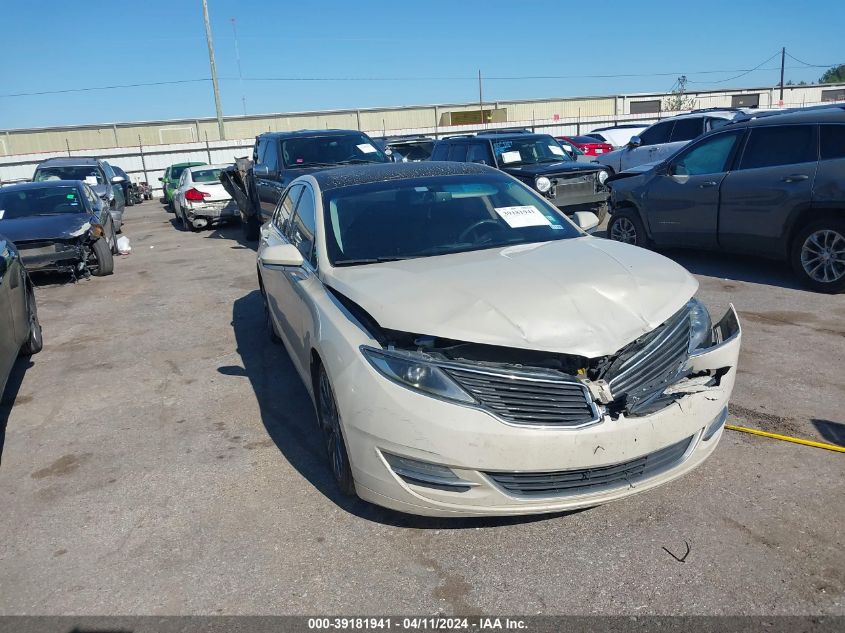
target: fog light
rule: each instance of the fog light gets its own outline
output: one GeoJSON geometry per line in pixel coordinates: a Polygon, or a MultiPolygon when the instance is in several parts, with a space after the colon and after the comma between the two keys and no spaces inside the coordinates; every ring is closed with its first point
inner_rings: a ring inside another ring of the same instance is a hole
{"type": "Polygon", "coordinates": [[[728,410],[726,406],[711,422],[705,430],[702,440],[705,441],[709,440],[718,431],[724,426],[728,415],[728,410]]]}
{"type": "Polygon", "coordinates": [[[382,454],[393,471],[408,484],[458,492],[464,492],[479,484],[462,480],[452,470],[445,466],[398,456],[383,452],[382,454]]]}

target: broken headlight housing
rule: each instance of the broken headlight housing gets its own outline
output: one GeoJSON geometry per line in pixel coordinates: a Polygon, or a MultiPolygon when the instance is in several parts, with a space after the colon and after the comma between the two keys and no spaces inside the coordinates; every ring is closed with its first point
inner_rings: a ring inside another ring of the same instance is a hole
{"type": "Polygon", "coordinates": [[[462,403],[475,403],[474,399],[462,389],[438,367],[417,353],[381,350],[361,345],[360,350],[369,363],[382,375],[392,381],[404,387],[436,397],[462,403]]]}
{"type": "Polygon", "coordinates": [[[709,347],[712,342],[712,322],[709,312],[706,307],[700,300],[693,298],[688,302],[687,306],[690,322],[690,338],[689,349],[690,353],[709,347]]]}

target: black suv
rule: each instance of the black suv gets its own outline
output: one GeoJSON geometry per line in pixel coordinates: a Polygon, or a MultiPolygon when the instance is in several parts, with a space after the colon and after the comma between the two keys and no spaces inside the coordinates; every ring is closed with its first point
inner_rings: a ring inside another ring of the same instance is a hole
{"type": "Polygon", "coordinates": [[[245,236],[249,240],[257,240],[261,224],[272,215],[282,194],[289,183],[301,175],[341,165],[390,162],[390,160],[371,138],[362,132],[351,130],[330,129],[326,130],[306,130],[264,133],[256,138],[252,157],[253,167],[247,172],[245,185],[254,213],[247,213],[241,208],[245,236]]]}
{"type": "Polygon", "coordinates": [[[804,283],[819,292],[845,292],[845,105],[816,109],[799,110],[730,123],[696,140],[648,171],[609,182],[612,189],[612,216],[608,226],[609,238],[633,244],[723,250],[788,260],[804,283]]]}
{"type": "Polygon", "coordinates": [[[602,221],[607,214],[607,203],[609,192],[605,185],[608,173],[598,165],[590,163],[580,163],[571,158],[556,139],[549,135],[518,131],[488,132],[476,135],[448,137],[435,143],[431,160],[481,163],[495,167],[518,179],[539,192],[565,213],[570,214],[579,211],[592,211],[602,221]]]}

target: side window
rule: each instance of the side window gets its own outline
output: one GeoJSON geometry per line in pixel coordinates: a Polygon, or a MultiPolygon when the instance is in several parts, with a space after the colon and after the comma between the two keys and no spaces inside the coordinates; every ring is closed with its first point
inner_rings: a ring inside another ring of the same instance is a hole
{"type": "Polygon", "coordinates": [[[269,139],[266,145],[266,149],[262,163],[266,165],[270,170],[271,172],[275,172],[279,170],[278,149],[278,141],[275,139],[269,139]]]}
{"type": "Polygon", "coordinates": [[[257,143],[253,153],[253,163],[260,164],[264,162],[264,155],[266,150],[267,144],[267,139],[259,137],[257,140],[257,143]]]}
{"type": "Polygon", "coordinates": [[[737,142],[740,137],[740,132],[732,132],[717,135],[709,138],[684,151],[678,158],[673,161],[670,172],[672,175],[691,176],[722,173],[726,170],[737,142]]]}
{"type": "Polygon", "coordinates": [[[103,160],[100,164],[105,175],[107,184],[111,182],[111,181],[116,175],[109,164],[103,160]]]}
{"type": "Polygon", "coordinates": [[[88,185],[83,184],[83,189],[85,193],[87,199],[89,208],[93,211],[97,205],[97,201],[96,197],[93,192],[88,185]]]}
{"type": "Polygon", "coordinates": [[[674,121],[668,121],[666,122],[658,123],[643,131],[640,136],[642,141],[643,146],[665,143],[669,141],[674,121]]]}
{"type": "Polygon", "coordinates": [[[676,121],[670,138],[670,142],[688,141],[700,136],[703,132],[703,123],[704,119],[701,117],[691,117],[693,118],[681,119],[676,121]]]}
{"type": "Polygon", "coordinates": [[[491,165],[492,163],[489,146],[485,143],[475,143],[470,145],[467,152],[466,160],[469,162],[482,162],[487,165],[491,165]]]}
{"type": "Polygon", "coordinates": [[[304,186],[296,184],[288,188],[280,200],[274,213],[272,221],[274,225],[283,235],[287,236],[289,223],[291,216],[304,186]]]}
{"type": "Polygon", "coordinates": [[[822,160],[840,159],[845,157],[845,125],[822,125],[820,128],[820,152],[822,160]]]}
{"type": "Polygon", "coordinates": [[[730,122],[730,119],[722,118],[708,118],[707,120],[706,127],[708,131],[714,130],[722,127],[730,122]]]}
{"type": "Polygon", "coordinates": [[[315,244],[315,199],[310,187],[304,186],[296,210],[293,220],[289,223],[288,237],[290,242],[297,247],[304,259],[316,267],[317,263],[315,244]]]}
{"type": "Polygon", "coordinates": [[[435,144],[432,154],[431,160],[439,161],[446,160],[448,152],[449,145],[447,143],[439,142],[435,144]]]}
{"type": "Polygon", "coordinates": [[[744,150],[741,162],[740,169],[750,169],[812,162],[817,160],[815,133],[814,127],[810,125],[796,125],[779,127],[761,127],[752,129],[744,150]]]}
{"type": "Polygon", "coordinates": [[[467,153],[468,145],[464,144],[454,144],[449,148],[447,160],[461,162],[465,162],[467,158],[467,153]]]}

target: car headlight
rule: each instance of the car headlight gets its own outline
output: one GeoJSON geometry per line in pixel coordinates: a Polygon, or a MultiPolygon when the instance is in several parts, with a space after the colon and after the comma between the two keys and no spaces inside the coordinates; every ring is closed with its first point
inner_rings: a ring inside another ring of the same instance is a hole
{"type": "Polygon", "coordinates": [[[549,191],[551,187],[551,182],[548,177],[540,176],[535,181],[535,185],[538,191],[544,193],[549,191]]]}
{"type": "Polygon", "coordinates": [[[369,347],[363,345],[360,349],[364,356],[379,373],[390,380],[404,387],[448,400],[467,403],[475,403],[474,399],[464,391],[439,368],[422,358],[416,358],[414,353],[390,352],[369,347]]]}
{"type": "Polygon", "coordinates": [[[600,184],[604,185],[607,180],[609,176],[608,172],[603,170],[599,172],[598,177],[600,184]]]}
{"type": "Polygon", "coordinates": [[[709,347],[712,342],[712,321],[708,310],[700,300],[694,298],[689,301],[687,305],[690,321],[690,338],[689,351],[692,352],[709,347]]]}

